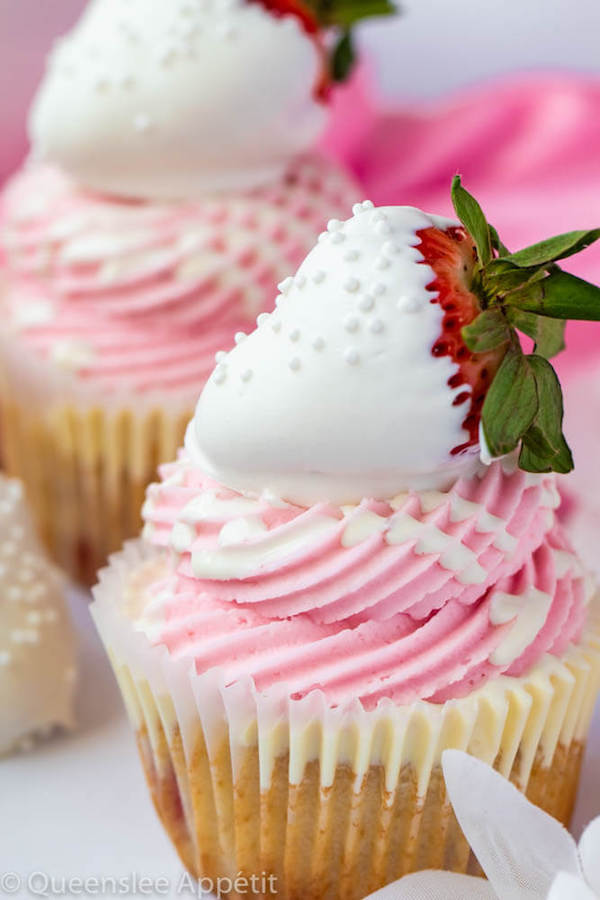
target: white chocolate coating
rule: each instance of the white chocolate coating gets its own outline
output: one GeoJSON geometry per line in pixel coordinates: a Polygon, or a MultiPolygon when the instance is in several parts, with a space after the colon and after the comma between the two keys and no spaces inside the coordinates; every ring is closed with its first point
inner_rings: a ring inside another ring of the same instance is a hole
{"type": "Polygon", "coordinates": [[[452,401],[464,387],[450,388],[447,381],[458,369],[448,357],[433,357],[431,348],[441,333],[443,312],[426,288],[436,277],[419,252],[417,231],[435,225],[446,228],[449,222],[408,207],[374,209],[370,203],[356,205],[354,218],[345,223],[333,220],[296,275],[282,283],[276,311],[220,361],[201,396],[186,438],[186,449],[201,468],[217,480],[237,490],[258,494],[266,490],[302,506],[326,500],[338,503],[357,503],[364,497],[389,498],[406,489],[445,489],[460,475],[468,475],[480,465],[478,449],[453,457],[451,450],[465,441],[464,411],[452,401]]]}
{"type": "Polygon", "coordinates": [[[34,155],[63,169],[84,186],[122,196],[149,199],[186,199],[210,190],[250,189],[278,177],[294,157],[313,145],[326,120],[325,106],[314,95],[322,63],[317,47],[295,17],[276,18],[256,3],[239,0],[127,0],[93,0],[77,25],[51,55],[48,71],[31,111],[30,132],[34,155]]]}
{"type": "Polygon", "coordinates": [[[33,739],[50,731],[56,726],[73,727],[73,695],[76,673],[74,639],[64,603],[62,578],[43,553],[35,536],[20,482],[0,477],[0,755],[19,749],[27,749],[33,739]]]}

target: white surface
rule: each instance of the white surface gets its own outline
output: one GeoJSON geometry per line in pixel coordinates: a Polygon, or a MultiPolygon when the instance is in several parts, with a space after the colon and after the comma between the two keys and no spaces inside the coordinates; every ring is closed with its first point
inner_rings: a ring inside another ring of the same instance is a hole
{"type": "MultiPolygon", "coordinates": [[[[143,894],[148,897],[193,896],[182,869],[154,814],[117,688],[91,622],[84,595],[73,596],[81,638],[82,680],[79,701],[79,732],[70,736],[57,737],[28,754],[0,761],[0,788],[2,823],[0,827],[0,896],[28,897],[37,895],[27,888],[27,876],[38,872],[32,883],[39,896],[77,896],[77,890],[64,892],[64,880],[79,877],[127,878],[130,889],[120,896],[133,895],[132,879],[140,876],[167,881],[143,894]],[[20,890],[10,893],[10,876],[4,890],[2,877],[15,872],[23,881],[20,890]],[[42,891],[46,876],[57,878],[42,891]]],[[[600,811],[600,712],[598,708],[588,749],[573,832],[579,836],[584,825],[600,811]]],[[[96,896],[115,897],[111,890],[97,891],[96,896]]]]}
{"type": "MultiPolygon", "coordinates": [[[[78,701],[79,729],[76,734],[59,736],[39,746],[28,754],[0,760],[0,789],[2,820],[0,827],[0,897],[8,896],[8,887],[3,891],[2,875],[13,872],[26,881],[28,875],[37,872],[60,878],[103,876],[133,878],[135,874],[166,878],[175,886],[183,870],[153,810],[117,686],[89,615],[86,594],[72,596],[79,626],[82,676],[78,701]]],[[[25,897],[34,895],[24,886],[10,896],[25,897]]],[[[38,887],[44,883],[40,875],[35,882],[38,887]]],[[[108,890],[99,896],[113,896],[108,890]]],[[[156,891],[147,896],[160,896],[156,891]]]]}

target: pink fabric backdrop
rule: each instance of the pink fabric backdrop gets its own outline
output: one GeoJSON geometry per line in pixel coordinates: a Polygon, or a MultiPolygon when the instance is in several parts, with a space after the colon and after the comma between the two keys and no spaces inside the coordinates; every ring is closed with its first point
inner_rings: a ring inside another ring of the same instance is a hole
{"type": "MultiPolygon", "coordinates": [[[[336,96],[333,124],[324,142],[327,150],[345,161],[364,184],[365,196],[377,203],[398,203],[414,205],[443,214],[450,214],[449,186],[453,174],[460,172],[509,247],[518,248],[554,233],[600,225],[600,79],[570,75],[525,75],[471,90],[427,106],[385,109],[374,94],[365,70],[336,96]]],[[[568,348],[556,364],[565,376],[600,352],[600,324],[571,323],[567,330],[568,348]]],[[[595,245],[564,267],[600,284],[600,245],[595,245]]]]}

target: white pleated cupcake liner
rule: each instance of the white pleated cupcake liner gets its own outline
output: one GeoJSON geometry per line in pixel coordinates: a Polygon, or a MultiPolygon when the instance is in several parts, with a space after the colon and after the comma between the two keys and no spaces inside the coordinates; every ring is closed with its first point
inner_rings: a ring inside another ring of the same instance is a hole
{"type": "Polygon", "coordinates": [[[461,872],[475,867],[446,799],[440,763],[444,749],[459,748],[494,766],[541,806],[566,821],[571,811],[581,756],[600,683],[600,626],[597,605],[591,608],[589,626],[580,644],[570,646],[561,660],[547,655],[525,678],[501,677],[465,698],[440,704],[417,702],[404,707],[382,700],[374,710],[364,710],[358,700],[334,709],[318,689],[299,701],[289,699],[285,683],[270,691],[258,692],[250,678],[227,685],[218,668],[199,675],[189,660],[173,659],[163,645],[153,646],[126,614],[129,575],[161,555],[141,541],[128,544],[102,572],[91,611],[111,658],[134,730],[146,743],[146,772],[153,772],[155,804],[186,865],[197,875],[228,875],[239,870],[274,871],[283,883],[283,896],[358,897],[413,869],[441,865],[461,872]],[[160,781],[167,785],[176,781],[185,821],[183,832],[156,796],[160,781]],[[371,847],[366,854],[357,834],[371,847]]]}

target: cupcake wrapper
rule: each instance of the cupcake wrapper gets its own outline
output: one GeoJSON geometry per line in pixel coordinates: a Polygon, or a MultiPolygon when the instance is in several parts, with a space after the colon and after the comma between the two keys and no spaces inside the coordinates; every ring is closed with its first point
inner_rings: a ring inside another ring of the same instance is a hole
{"type": "Polygon", "coordinates": [[[127,394],[101,395],[63,375],[49,376],[47,366],[21,360],[3,343],[0,349],[2,368],[0,375],[0,437],[1,455],[7,472],[22,479],[25,484],[40,534],[56,561],[77,580],[90,585],[95,582],[98,569],[124,541],[138,534],[141,527],[141,508],[146,487],[154,479],[158,464],[173,458],[182,444],[186,426],[193,412],[194,397],[154,394],[143,398],[127,394]]]}
{"type": "Polygon", "coordinates": [[[315,691],[302,700],[287,700],[285,689],[259,694],[250,679],[226,687],[215,670],[199,676],[188,663],[170,658],[165,647],[153,647],[119,610],[126,580],[132,569],[157,553],[140,542],[132,542],[101,574],[92,610],[124,696],[157,812],[189,870],[198,877],[235,880],[236,876],[274,877],[274,892],[285,898],[359,898],[412,870],[441,867],[458,872],[477,872],[477,866],[447,800],[440,759],[446,748],[459,748],[494,766],[538,804],[565,823],[571,815],[585,740],[600,682],[600,620],[592,607],[589,626],[580,644],[571,646],[561,660],[547,656],[526,678],[499,678],[466,698],[437,705],[421,701],[401,708],[386,700],[367,712],[356,701],[343,708],[330,709],[322,692],[315,691]]]}

